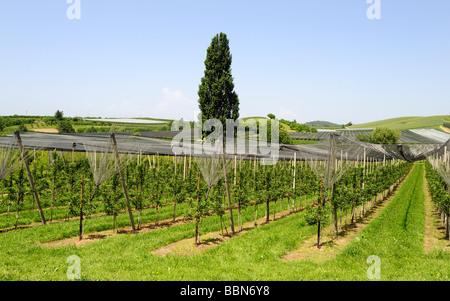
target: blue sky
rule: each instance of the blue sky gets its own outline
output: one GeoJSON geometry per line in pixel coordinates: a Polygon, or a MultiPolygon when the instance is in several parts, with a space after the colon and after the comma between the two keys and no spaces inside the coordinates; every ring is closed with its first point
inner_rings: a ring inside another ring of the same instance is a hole
{"type": "Polygon", "coordinates": [[[293,1],[217,0],[149,1],[137,0],[80,0],[80,19],[68,20],[66,12],[70,5],[64,0],[1,0],[0,5],[0,114],[53,115],[56,110],[63,110],[66,116],[193,118],[198,108],[198,86],[203,75],[206,50],[215,34],[223,31],[228,36],[233,57],[232,71],[236,91],[239,95],[241,116],[265,116],[272,112],[278,117],[302,122],[324,120],[340,123],[359,123],[400,116],[446,115],[450,113],[450,1],[380,0],[381,19],[370,20],[365,13],[371,5],[365,0],[299,0],[293,1]]]}

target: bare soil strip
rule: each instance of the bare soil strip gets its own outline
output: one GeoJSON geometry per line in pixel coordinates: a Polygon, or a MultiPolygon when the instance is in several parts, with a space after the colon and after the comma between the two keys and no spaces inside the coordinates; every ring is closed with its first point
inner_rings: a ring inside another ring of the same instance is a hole
{"type": "MultiPolygon", "coordinates": [[[[302,242],[298,248],[282,256],[281,260],[288,261],[304,260],[307,259],[319,263],[324,262],[333,258],[341,251],[368,225],[383,211],[397,195],[400,187],[402,186],[407,176],[405,176],[400,182],[398,186],[391,192],[390,196],[383,201],[380,194],[377,198],[376,204],[368,210],[367,210],[362,218],[359,218],[352,224],[347,225],[342,228],[337,237],[334,235],[330,235],[333,225],[328,226],[320,231],[327,234],[321,237],[321,247],[317,249],[317,235],[315,235],[302,242]]],[[[407,175],[409,175],[410,170],[407,175]]]]}
{"type": "MultiPolygon", "coordinates": [[[[382,202],[377,196],[377,204],[367,210],[364,217],[356,220],[354,224],[343,227],[337,238],[335,237],[322,237],[322,246],[319,250],[315,245],[316,235],[303,242],[299,248],[283,256],[282,259],[286,261],[292,260],[309,259],[317,261],[324,261],[330,259],[346,246],[360,231],[379,215],[384,208],[394,199],[407,176],[405,176],[387,199],[382,202]]],[[[194,237],[181,240],[151,251],[152,254],[159,256],[165,256],[169,254],[180,256],[187,256],[199,254],[224,242],[232,238],[243,234],[259,226],[266,224],[266,215],[256,221],[251,221],[243,224],[242,229],[233,235],[228,233],[228,229],[224,228],[225,234],[220,231],[206,233],[200,236],[200,244],[196,248],[194,237]]],[[[98,240],[119,235],[134,233],[144,233],[170,226],[174,226],[193,221],[187,220],[182,217],[178,217],[174,222],[170,219],[160,221],[156,226],[155,222],[142,224],[140,229],[133,232],[130,227],[120,228],[114,234],[111,229],[92,233],[84,236],[81,242],[78,237],[74,237],[46,243],[34,242],[44,247],[62,247],[70,245],[82,246],[98,240]]],[[[292,210],[286,210],[275,214],[275,220],[285,217],[289,215],[293,214],[292,210]]],[[[324,229],[322,233],[330,233],[330,225],[324,229]]],[[[274,220],[273,214],[270,214],[270,221],[274,220]]],[[[294,213],[304,210],[299,208],[294,213]]]]}
{"type": "MultiPolygon", "coordinates": [[[[158,225],[153,222],[140,224],[140,229],[133,231],[130,226],[118,228],[115,233],[110,229],[102,231],[98,231],[84,235],[82,240],[80,241],[78,236],[63,239],[44,243],[38,242],[34,242],[37,244],[44,247],[62,247],[70,245],[82,246],[105,238],[126,234],[135,234],[144,233],[163,228],[171,226],[175,226],[194,221],[191,219],[186,219],[182,216],[178,216],[173,222],[173,218],[158,221],[158,225]]],[[[205,249],[208,244],[212,246],[216,245],[221,240],[226,241],[231,237],[227,234],[223,235],[219,232],[209,233],[200,238],[205,241],[196,249],[205,249]],[[216,241],[216,244],[211,245],[211,241],[216,241]]],[[[280,213],[276,213],[275,218],[276,219],[292,214],[292,210],[288,211],[284,211],[280,213]]],[[[253,221],[243,225],[242,231],[247,231],[255,226],[253,221]]],[[[257,225],[264,224],[266,220],[266,216],[257,220],[257,225]]],[[[297,207],[294,213],[304,210],[297,207]]],[[[270,214],[270,220],[273,220],[273,214],[270,214]]],[[[225,227],[223,231],[229,231],[225,227]]],[[[75,217],[72,219],[79,219],[79,217],[75,217]]],[[[30,226],[24,226],[25,229],[30,226]]],[[[238,234],[243,234],[238,232],[234,236],[238,234]]],[[[164,255],[164,251],[160,252],[164,255]]],[[[192,253],[198,252],[196,251],[192,253]]]]}
{"type": "MultiPolygon", "coordinates": [[[[0,229],[0,233],[4,233],[18,229],[25,229],[43,225],[42,222],[32,222],[32,223],[25,225],[19,225],[16,227],[12,226],[7,228],[2,228],[0,229]]],[[[50,220],[45,221],[48,225],[51,224],[67,222],[68,221],[79,220],[79,216],[71,216],[73,217],[56,219],[50,220]]],[[[96,213],[89,215],[89,218],[92,218],[107,215],[104,213],[96,213]]],[[[13,212],[11,212],[7,214],[16,214],[13,212]]],[[[32,210],[37,212],[37,209],[32,210]]],[[[19,221],[20,219],[20,214],[19,216],[19,221]]],[[[21,213],[20,211],[19,214],[21,213]]]]}
{"type": "Polygon", "coordinates": [[[449,133],[450,133],[450,129],[448,129],[448,128],[441,125],[440,127],[444,132],[449,133]]]}
{"type": "Polygon", "coordinates": [[[49,128],[45,129],[44,128],[40,129],[30,129],[35,132],[46,133],[58,133],[58,130],[53,128],[49,128]]]}
{"type": "Polygon", "coordinates": [[[450,242],[445,239],[445,228],[442,224],[440,219],[439,214],[432,200],[430,195],[428,183],[425,176],[425,171],[424,176],[423,187],[425,198],[425,207],[426,213],[425,226],[424,245],[424,249],[425,253],[429,253],[440,249],[446,251],[450,251],[450,242]]]}
{"type": "MultiPolygon", "coordinates": [[[[173,255],[180,256],[186,256],[197,255],[222,243],[227,241],[232,238],[239,236],[261,225],[267,224],[266,216],[256,219],[256,226],[254,220],[246,223],[242,225],[242,229],[239,229],[234,235],[226,233],[222,234],[222,231],[211,232],[200,236],[200,243],[196,248],[195,243],[195,237],[190,238],[179,241],[173,243],[151,251],[152,254],[159,256],[173,255]]],[[[275,220],[277,220],[293,214],[292,210],[275,213],[275,220]]],[[[269,220],[273,222],[273,214],[270,214],[269,220]]],[[[296,213],[301,211],[304,209],[300,209],[293,212],[296,213]]],[[[224,231],[228,231],[228,229],[224,229],[224,231]]]]}
{"type": "Polygon", "coordinates": [[[172,218],[164,220],[158,221],[158,225],[154,222],[143,224],[140,225],[140,229],[133,231],[130,226],[120,228],[116,229],[116,232],[113,232],[113,229],[103,230],[105,231],[99,231],[84,235],[81,241],[80,241],[78,236],[66,238],[60,240],[42,243],[40,242],[34,242],[37,244],[44,247],[63,247],[71,245],[82,246],[87,244],[93,242],[110,237],[126,234],[133,234],[144,233],[167,227],[171,226],[175,226],[191,221],[185,219],[181,216],[175,219],[174,222],[172,218]]]}
{"type": "MultiPolygon", "coordinates": [[[[63,247],[71,245],[79,246],[83,246],[89,243],[110,237],[126,234],[134,234],[145,233],[167,227],[179,225],[194,221],[191,219],[185,219],[183,216],[175,218],[175,223],[172,218],[159,221],[157,225],[153,222],[140,225],[140,229],[133,231],[130,226],[121,228],[114,233],[112,229],[90,233],[85,235],[81,241],[80,241],[78,236],[45,243],[35,242],[37,244],[44,247],[63,247]]],[[[208,233],[200,237],[200,241],[202,242],[199,247],[195,248],[194,243],[194,238],[183,240],[161,248],[152,252],[156,255],[163,256],[169,253],[173,253],[181,255],[188,255],[197,254],[203,250],[214,246],[231,238],[231,236],[227,234],[222,235],[221,231],[208,233]],[[188,241],[193,242],[189,244],[185,243],[188,241]]],[[[255,227],[254,221],[242,225],[243,226],[242,231],[236,233],[233,237],[242,234],[255,227]]],[[[292,214],[292,211],[284,211],[280,213],[276,213],[275,218],[277,219],[292,214]]],[[[257,220],[257,226],[266,223],[266,216],[257,220]]],[[[269,216],[273,221],[273,213],[269,216]]],[[[228,231],[228,229],[224,229],[224,231],[228,231]]]]}

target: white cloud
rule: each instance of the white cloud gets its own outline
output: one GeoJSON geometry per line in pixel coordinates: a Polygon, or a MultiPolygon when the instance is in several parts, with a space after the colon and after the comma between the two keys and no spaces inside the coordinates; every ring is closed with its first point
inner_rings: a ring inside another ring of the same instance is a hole
{"type": "Polygon", "coordinates": [[[167,87],[162,88],[163,100],[158,103],[155,109],[155,115],[162,118],[166,118],[177,119],[183,118],[186,120],[194,120],[195,112],[198,111],[198,106],[196,102],[184,95],[180,90],[176,90],[172,91],[167,87]]]}
{"type": "Polygon", "coordinates": [[[123,117],[138,117],[142,114],[140,106],[134,104],[129,101],[123,101],[121,102],[115,105],[115,103],[108,105],[107,110],[107,112],[108,116],[123,117]]]}
{"type": "Polygon", "coordinates": [[[289,109],[283,106],[279,108],[278,111],[273,113],[276,117],[278,119],[285,119],[291,121],[293,121],[295,118],[298,122],[299,121],[298,116],[296,112],[296,108],[289,107],[289,109]]]}

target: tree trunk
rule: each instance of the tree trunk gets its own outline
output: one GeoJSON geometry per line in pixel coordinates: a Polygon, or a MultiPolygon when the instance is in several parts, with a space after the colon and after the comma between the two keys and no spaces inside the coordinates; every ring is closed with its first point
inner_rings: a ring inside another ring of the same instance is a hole
{"type": "Polygon", "coordinates": [[[321,226],[321,211],[322,207],[321,203],[322,193],[322,179],[320,179],[320,186],[318,204],[318,224],[317,241],[317,248],[320,248],[320,244],[321,226]]]}
{"type": "Polygon", "coordinates": [[[53,210],[55,189],[55,180],[56,176],[53,177],[52,186],[52,190],[51,203],[50,220],[51,222],[52,220],[53,210]]]}
{"type": "Polygon", "coordinates": [[[18,221],[18,217],[20,202],[20,195],[18,198],[16,212],[15,225],[15,229],[17,229],[18,221]]]}
{"type": "Polygon", "coordinates": [[[450,221],[449,216],[446,212],[445,215],[446,222],[445,225],[446,233],[445,237],[448,241],[450,238],[450,221]]]}
{"type": "Polygon", "coordinates": [[[116,210],[116,194],[114,190],[114,198],[113,202],[114,206],[113,209],[113,233],[115,233],[116,229],[116,215],[117,217],[116,210]]]}
{"type": "Polygon", "coordinates": [[[275,198],[274,207],[273,220],[275,220],[276,216],[276,204],[277,200],[275,198]]]}
{"type": "Polygon", "coordinates": [[[221,214],[219,220],[220,218],[220,225],[222,237],[224,235],[223,230],[223,218],[221,214]]]}
{"type": "Polygon", "coordinates": [[[81,183],[81,195],[80,208],[80,212],[79,229],[79,241],[83,240],[82,239],[83,233],[82,225],[83,213],[82,208],[83,210],[83,202],[84,184],[84,177],[82,174],[81,183]]]}
{"type": "Polygon", "coordinates": [[[335,184],[332,185],[331,195],[331,199],[333,202],[333,212],[332,214],[334,221],[333,220],[334,226],[334,232],[337,237],[338,233],[338,216],[337,212],[338,208],[337,204],[334,199],[334,196],[335,184]]]}
{"type": "Polygon", "coordinates": [[[22,161],[25,166],[27,174],[33,194],[34,198],[34,201],[36,201],[41,219],[43,225],[46,225],[45,217],[41,206],[37,192],[35,188],[33,178],[27,161],[25,157],[24,149],[20,135],[18,131],[15,132],[16,140],[17,142],[20,150],[22,161]]]}
{"type": "Polygon", "coordinates": [[[176,216],[176,208],[177,202],[175,199],[174,203],[173,212],[173,222],[175,222],[176,216]]]}
{"type": "Polygon", "coordinates": [[[195,247],[198,247],[200,242],[199,241],[199,230],[198,232],[199,226],[199,220],[197,219],[196,218],[195,234],[195,247]]]}

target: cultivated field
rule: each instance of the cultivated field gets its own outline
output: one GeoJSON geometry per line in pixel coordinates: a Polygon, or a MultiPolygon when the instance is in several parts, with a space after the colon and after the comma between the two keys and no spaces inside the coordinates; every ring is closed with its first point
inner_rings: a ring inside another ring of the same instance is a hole
{"type": "Polygon", "coordinates": [[[350,169],[333,188],[333,195],[321,206],[321,180],[307,162],[281,162],[272,167],[263,167],[251,161],[237,161],[229,171],[232,195],[231,207],[227,206],[223,183],[219,182],[212,189],[207,203],[205,197],[208,187],[194,160],[159,156],[144,158],[133,157],[123,168],[137,230],[132,231],[117,174],[101,184],[94,198],[90,199],[95,185],[89,163],[81,152],[70,164],[70,154],[65,154],[65,166],[60,155],[39,153],[31,167],[36,179],[47,225],[41,225],[39,214],[21,169],[2,181],[0,228],[0,276],[2,280],[67,280],[68,257],[74,255],[81,259],[81,280],[368,280],[373,278],[373,262],[367,259],[374,254],[379,261],[380,273],[375,274],[383,280],[448,280],[450,265],[447,240],[436,210],[440,208],[432,200],[425,174],[425,163],[375,162],[350,169]],[[317,219],[321,220],[321,247],[317,248],[317,219]],[[231,208],[233,214],[235,234],[231,235],[231,227],[228,213],[231,208]],[[80,241],[80,215],[82,219],[83,236],[80,241]],[[199,232],[199,245],[195,245],[196,228],[199,232]],[[13,181],[18,190],[11,188],[8,181],[13,181]]]}

